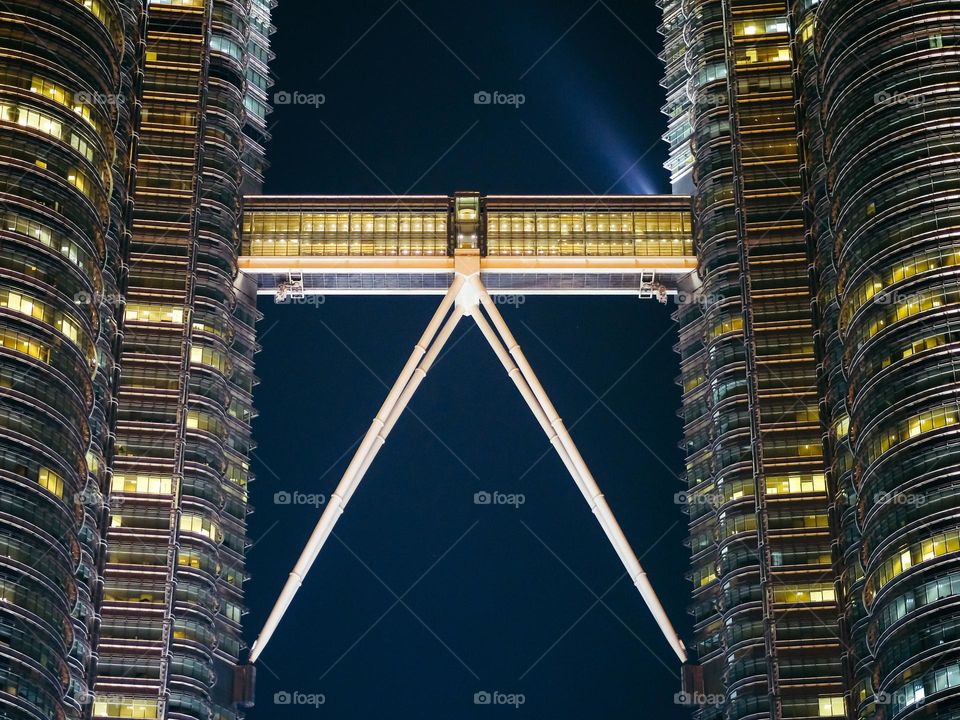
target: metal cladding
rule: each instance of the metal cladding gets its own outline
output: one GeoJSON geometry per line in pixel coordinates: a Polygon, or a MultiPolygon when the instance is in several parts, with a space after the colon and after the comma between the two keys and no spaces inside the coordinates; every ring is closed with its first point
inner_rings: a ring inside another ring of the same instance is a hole
{"type": "MultiPolygon", "coordinates": [[[[698,720],[960,719],[960,128],[959,0],[661,0],[671,196],[489,196],[259,196],[267,161],[271,0],[7,0],[0,5],[0,716],[13,720],[236,719],[252,701],[253,667],[241,666],[249,469],[258,293],[302,300],[307,294],[446,294],[466,266],[489,294],[636,294],[677,303],[687,488],[677,499],[689,514],[694,641],[683,694],[698,720]]],[[[598,515],[648,602],[653,593],[611,515],[598,515]]],[[[560,439],[575,476],[596,500],[570,441],[560,439]]],[[[682,659],[687,651],[671,630],[665,633],[682,659]]]]}
{"type": "Polygon", "coordinates": [[[0,715],[12,718],[236,718],[231,693],[233,668],[243,648],[241,632],[253,376],[255,283],[239,276],[237,264],[242,188],[256,192],[263,173],[270,3],[190,0],[174,3],[99,0],[11,1],[0,7],[0,543],[0,715]]]}
{"type": "Polygon", "coordinates": [[[115,302],[119,268],[117,250],[122,244],[125,170],[114,166],[114,157],[126,151],[131,110],[122,96],[131,82],[124,38],[125,14],[114,0],[43,2],[13,0],[0,6],[0,543],[0,632],[0,715],[11,718],[79,718],[87,706],[98,620],[95,606],[99,588],[102,525],[106,516],[104,500],[116,333],[115,302]]]}
{"type": "Polygon", "coordinates": [[[800,40],[788,4],[725,0],[663,2],[668,113],[671,117],[671,171],[693,196],[695,241],[701,285],[677,311],[688,489],[678,497],[689,513],[696,649],[704,671],[704,698],[695,714],[702,719],[839,717],[846,714],[845,688],[830,516],[832,503],[823,451],[812,299],[794,89],[794,60],[800,40]]]}
{"type": "Polygon", "coordinates": [[[841,350],[831,360],[840,363],[849,387],[827,399],[849,412],[849,440],[852,450],[852,481],[847,487],[860,542],[846,554],[850,564],[845,581],[851,587],[847,613],[852,632],[853,711],[857,717],[948,718],[960,716],[960,655],[956,644],[960,590],[960,497],[956,488],[960,471],[960,339],[955,322],[960,303],[960,126],[960,61],[960,6],[955,2],[900,3],[888,1],[851,3],[823,0],[815,37],[820,64],[827,206],[818,214],[834,233],[836,273],[837,333],[841,350]]]}
{"type": "Polygon", "coordinates": [[[250,454],[255,343],[255,285],[239,275],[237,260],[243,185],[256,188],[263,165],[262,150],[253,138],[265,139],[265,108],[255,112],[257,98],[264,94],[270,7],[258,2],[197,1],[150,5],[145,25],[141,109],[125,306],[110,519],[104,577],[103,618],[94,717],[233,718],[239,714],[233,702],[233,670],[243,649],[242,628],[250,454]]]}
{"type": "Polygon", "coordinates": [[[672,169],[677,177],[692,150],[691,195],[704,302],[679,309],[687,447],[695,622],[708,699],[698,717],[806,717],[895,718],[960,716],[960,655],[956,649],[960,546],[956,481],[960,459],[956,314],[960,299],[960,198],[958,18],[957,2],[901,3],[890,1],[759,3],[720,1],[663,2],[672,169]],[[746,437],[743,488],[732,484],[731,441],[746,437]],[[766,389],[786,411],[770,423],[764,386],[773,376],[784,382],[766,389]],[[784,441],[793,456],[767,451],[784,441]],[[770,376],[764,374],[777,360],[790,362],[770,376]],[[797,264],[772,268],[789,255],[797,264]]]}

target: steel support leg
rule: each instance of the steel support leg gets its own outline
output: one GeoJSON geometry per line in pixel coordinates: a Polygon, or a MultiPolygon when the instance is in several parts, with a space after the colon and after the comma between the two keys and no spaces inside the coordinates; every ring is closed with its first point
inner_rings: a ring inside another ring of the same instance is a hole
{"type": "Polygon", "coordinates": [[[562,447],[563,451],[558,453],[585,498],[665,637],[683,664],[687,661],[686,649],[675,631],[646,574],[574,442],[491,297],[477,277],[469,280],[476,283],[481,305],[490,317],[502,341],[496,337],[480,314],[479,308],[471,313],[483,333],[522,394],[553,445],[562,447]],[[518,381],[518,373],[529,389],[525,390],[518,381]],[[506,362],[511,357],[513,362],[506,362]]]}
{"type": "Polygon", "coordinates": [[[682,662],[687,663],[687,654],[635,554],[565,426],[475,270],[468,278],[459,273],[388,395],[326,507],[257,640],[252,647],[249,662],[254,663],[263,651],[344,509],[398,420],[464,314],[472,316],[486,339],[523,397],[569,473],[580,490],[667,640],[682,662]],[[484,309],[494,326],[483,316],[484,309]]]}
{"type": "Polygon", "coordinates": [[[294,569],[290,574],[278,599],[257,639],[251,648],[249,663],[254,663],[267,645],[320,551],[352,496],[399,417],[427,373],[462,316],[462,308],[456,307],[441,329],[441,324],[453,306],[465,282],[458,274],[393,386],[329,500],[294,569]]]}

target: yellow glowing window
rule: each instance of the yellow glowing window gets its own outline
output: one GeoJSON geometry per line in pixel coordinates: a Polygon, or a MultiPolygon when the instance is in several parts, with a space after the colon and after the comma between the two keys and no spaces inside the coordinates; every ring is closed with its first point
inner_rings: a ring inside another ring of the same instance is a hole
{"type": "Polygon", "coordinates": [[[11,310],[25,315],[42,319],[42,309],[38,306],[29,298],[15,292],[8,292],[6,302],[0,301],[0,307],[6,307],[11,310]]]}
{"type": "Polygon", "coordinates": [[[59,498],[63,499],[64,489],[64,481],[58,474],[47,468],[41,467],[38,474],[38,484],[59,498]]]}
{"type": "Polygon", "coordinates": [[[129,475],[119,474],[113,476],[111,487],[113,492],[159,495],[169,495],[172,491],[172,478],[163,476],[151,475],[129,475]]]}
{"type": "Polygon", "coordinates": [[[138,720],[155,720],[159,717],[156,700],[125,698],[103,698],[95,700],[93,712],[94,716],[114,718],[128,718],[138,720]]]}
{"type": "Polygon", "coordinates": [[[201,566],[201,560],[199,555],[195,552],[181,549],[178,554],[178,565],[191,567],[199,569],[201,566]]]}
{"type": "Polygon", "coordinates": [[[185,514],[180,517],[180,531],[190,532],[202,535],[215,541],[219,541],[220,535],[219,527],[209,519],[202,516],[190,514],[185,514]]]}
{"type": "Polygon", "coordinates": [[[58,329],[68,338],[75,343],[79,343],[79,329],[77,325],[67,318],[61,318],[58,329]]]}
{"type": "Polygon", "coordinates": [[[845,704],[845,700],[843,696],[821,696],[819,699],[819,717],[842,717],[846,715],[845,704]]]}
{"type": "Polygon", "coordinates": [[[849,431],[850,420],[849,416],[846,416],[833,425],[836,437],[841,438],[846,437],[849,431]]]}
{"type": "Polygon", "coordinates": [[[821,583],[806,585],[786,585],[776,587],[774,593],[776,602],[793,603],[810,603],[831,602],[835,601],[835,591],[832,585],[821,583]]]}
{"type": "Polygon", "coordinates": [[[50,349],[34,339],[16,332],[3,328],[0,332],[0,346],[18,351],[28,355],[43,362],[48,363],[50,359],[50,349]]]}
{"type": "Polygon", "coordinates": [[[769,477],[767,481],[767,495],[813,493],[822,493],[826,491],[826,482],[824,474],[812,474],[781,477],[769,477]]]}
{"type": "Polygon", "coordinates": [[[183,321],[183,308],[163,305],[139,304],[131,304],[126,307],[125,312],[125,319],[128,321],[136,321],[158,323],[168,323],[181,324],[183,321]]]}

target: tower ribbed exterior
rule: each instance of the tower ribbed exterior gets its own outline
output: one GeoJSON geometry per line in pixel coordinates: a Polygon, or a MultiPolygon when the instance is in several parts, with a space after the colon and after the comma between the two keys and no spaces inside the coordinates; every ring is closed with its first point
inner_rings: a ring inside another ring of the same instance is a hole
{"type": "Polygon", "coordinates": [[[92,646],[98,630],[99,562],[105,509],[104,496],[114,373],[117,292],[123,266],[125,165],[130,115],[122,94],[132,78],[125,54],[125,14],[114,0],[44,2],[12,0],[0,8],[0,332],[0,592],[0,713],[9,718],[79,718],[88,706],[88,683],[95,665],[92,646]]]}
{"type": "Polygon", "coordinates": [[[113,471],[97,696],[92,716],[224,720],[239,717],[232,700],[232,673],[243,647],[241,628],[245,563],[252,409],[255,297],[250,281],[237,275],[242,186],[263,169],[262,148],[248,146],[247,127],[252,122],[265,138],[265,109],[253,119],[248,109],[268,61],[269,10],[253,0],[200,0],[149,6],[144,28],[142,97],[124,321],[116,448],[113,471]],[[263,64],[254,68],[249,56],[260,48],[263,64]]]}
{"type": "Polygon", "coordinates": [[[867,616],[854,623],[856,715],[862,718],[960,717],[960,659],[956,629],[960,615],[960,500],[956,481],[960,464],[960,358],[955,318],[960,307],[960,129],[956,123],[960,113],[960,5],[955,2],[896,3],[888,0],[850,3],[825,0],[820,8],[817,35],[825,135],[824,150],[830,202],[829,222],[833,227],[843,371],[846,375],[857,516],[862,537],[859,557],[849,556],[851,580],[864,568],[863,601],[867,616]]]}
{"type": "MultiPolygon", "coordinates": [[[[696,652],[704,668],[709,702],[697,711],[698,718],[807,718],[844,716],[846,712],[830,515],[833,500],[828,490],[822,439],[812,303],[794,85],[795,49],[787,3],[734,0],[687,0],[678,8],[664,5],[667,57],[677,56],[676,43],[683,42],[693,166],[694,228],[700,275],[675,316],[679,323],[688,492],[696,652]]],[[[685,154],[682,135],[672,139],[671,162],[685,154]]],[[[668,66],[668,93],[679,83],[668,66]]]]}

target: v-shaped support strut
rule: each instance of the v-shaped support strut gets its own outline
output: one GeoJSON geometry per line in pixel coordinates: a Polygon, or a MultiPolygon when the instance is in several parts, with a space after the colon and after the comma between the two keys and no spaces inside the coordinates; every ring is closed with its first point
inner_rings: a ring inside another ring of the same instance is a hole
{"type": "Polygon", "coordinates": [[[682,663],[687,663],[687,654],[634,552],[571,437],[480,278],[479,264],[461,263],[458,257],[458,269],[455,279],[393,386],[332,495],[251,651],[249,662],[254,664],[271,638],[333,528],[395,424],[433,364],[461,318],[466,315],[472,317],[528,405],[587,502],[667,640],[682,663]]]}

